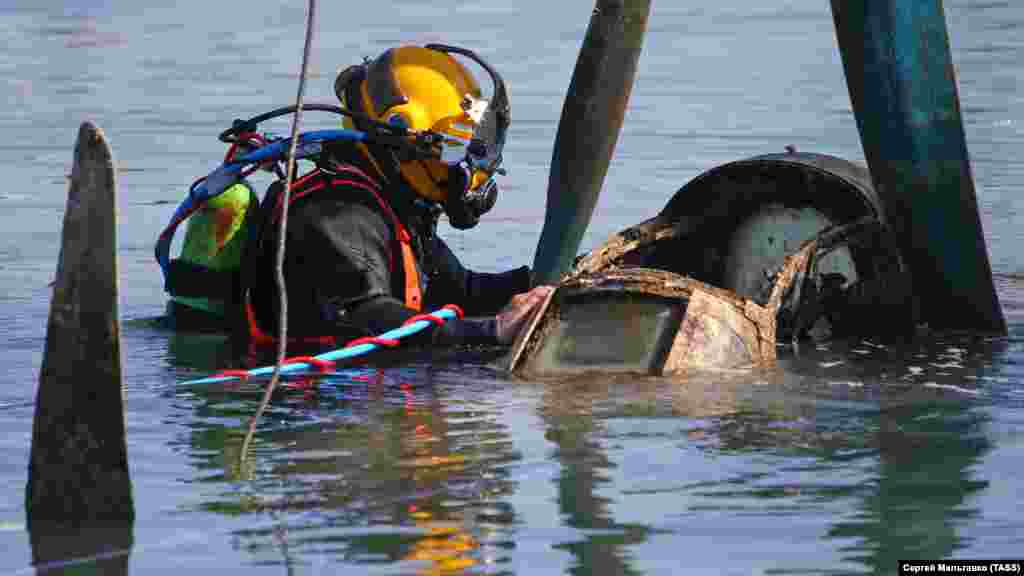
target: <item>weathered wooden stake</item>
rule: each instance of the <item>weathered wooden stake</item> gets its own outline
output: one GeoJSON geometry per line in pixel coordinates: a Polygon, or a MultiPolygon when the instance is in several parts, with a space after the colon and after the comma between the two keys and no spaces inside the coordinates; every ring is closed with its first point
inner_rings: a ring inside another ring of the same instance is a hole
{"type": "Polygon", "coordinates": [[[545,221],[533,263],[534,284],[554,284],[571,266],[595,207],[618,137],[633,84],[650,10],[650,0],[597,0],[576,65],[564,105],[554,148],[549,178],[545,221]]]}
{"type": "Polygon", "coordinates": [[[831,4],[849,90],[863,146],[875,188],[884,203],[889,223],[903,240],[903,249],[911,270],[915,293],[921,303],[921,319],[936,328],[1006,332],[1006,326],[995,289],[983,234],[967,150],[942,0],[832,0],[831,4]]]}
{"type": "Polygon", "coordinates": [[[114,163],[108,143],[99,129],[87,122],[82,124],[78,135],[62,233],[62,244],[57,268],[36,402],[26,497],[27,522],[31,532],[99,523],[124,525],[133,521],[134,511],[126,452],[119,331],[116,224],[117,195],[114,163]]]}

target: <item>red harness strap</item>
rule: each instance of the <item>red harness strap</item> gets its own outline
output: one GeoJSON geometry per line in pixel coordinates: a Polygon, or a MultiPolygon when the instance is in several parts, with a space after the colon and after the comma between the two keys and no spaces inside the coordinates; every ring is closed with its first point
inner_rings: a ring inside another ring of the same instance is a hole
{"type": "MultiPolygon", "coordinates": [[[[250,343],[259,347],[273,345],[277,340],[276,336],[264,332],[259,326],[256,320],[254,311],[249,301],[245,302],[245,312],[250,338],[250,343]]],[[[289,336],[287,342],[297,344],[306,344],[322,346],[333,346],[338,342],[334,336],[311,336],[299,337],[289,336]]]]}

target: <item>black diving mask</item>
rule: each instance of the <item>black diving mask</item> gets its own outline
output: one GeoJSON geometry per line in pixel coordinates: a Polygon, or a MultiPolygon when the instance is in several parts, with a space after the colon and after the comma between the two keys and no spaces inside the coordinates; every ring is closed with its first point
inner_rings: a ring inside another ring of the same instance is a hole
{"type": "Polygon", "coordinates": [[[442,149],[441,158],[447,164],[463,162],[473,171],[483,171],[491,175],[499,173],[507,131],[511,121],[509,101],[504,81],[498,72],[479,56],[470,50],[441,44],[428,44],[424,46],[429,49],[465,57],[479,65],[490,76],[493,86],[493,91],[489,100],[475,99],[468,97],[461,105],[474,122],[473,134],[468,142],[445,135],[445,139],[451,150],[442,149]],[[461,155],[456,151],[461,148],[465,151],[461,155]]]}
{"type": "Polygon", "coordinates": [[[457,229],[467,229],[476,225],[482,215],[492,209],[497,199],[498,187],[494,177],[498,174],[505,174],[501,167],[507,131],[510,124],[510,108],[506,87],[500,74],[478,55],[469,50],[441,44],[427,44],[426,48],[450,54],[462,56],[474,62],[487,72],[492,81],[493,91],[489,100],[475,99],[467,95],[461,107],[473,121],[473,133],[468,141],[445,134],[441,144],[440,159],[448,168],[448,193],[444,208],[450,224],[457,229]],[[486,176],[486,180],[474,186],[474,181],[481,172],[486,176]]]}

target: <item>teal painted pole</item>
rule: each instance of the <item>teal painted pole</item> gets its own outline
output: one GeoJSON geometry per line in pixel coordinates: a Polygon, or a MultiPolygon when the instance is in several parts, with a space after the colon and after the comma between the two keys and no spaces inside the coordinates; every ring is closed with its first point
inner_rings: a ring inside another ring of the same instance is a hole
{"type": "Polygon", "coordinates": [[[912,275],[915,296],[919,298],[921,319],[934,328],[1006,332],[1006,325],[995,290],[970,167],[942,0],[832,0],[831,5],[847,82],[863,147],[875,187],[883,201],[889,222],[901,240],[912,275]]]}
{"type": "Polygon", "coordinates": [[[549,177],[545,222],[533,263],[533,284],[553,284],[571,267],[597,201],[619,134],[634,80],[650,10],[650,0],[597,0],[578,58],[563,108],[553,153],[549,177]]]}

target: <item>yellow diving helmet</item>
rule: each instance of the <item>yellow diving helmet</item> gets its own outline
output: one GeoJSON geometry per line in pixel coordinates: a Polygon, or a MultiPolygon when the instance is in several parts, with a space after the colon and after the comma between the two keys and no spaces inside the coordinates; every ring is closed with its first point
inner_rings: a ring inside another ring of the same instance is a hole
{"type": "Polygon", "coordinates": [[[504,82],[494,69],[472,51],[439,44],[429,44],[425,46],[401,46],[387,50],[374,60],[350,67],[340,73],[335,81],[335,92],[345,108],[354,114],[356,119],[345,117],[345,128],[372,131],[364,119],[407,128],[412,134],[436,134],[438,144],[429,155],[397,155],[400,174],[418,195],[442,205],[453,227],[462,229],[474,226],[481,215],[492,208],[498,195],[494,175],[503,173],[500,167],[505,137],[510,121],[510,110],[504,82]],[[454,55],[463,56],[475,62],[490,75],[495,88],[488,101],[482,98],[480,86],[473,75],[454,55]]]}

